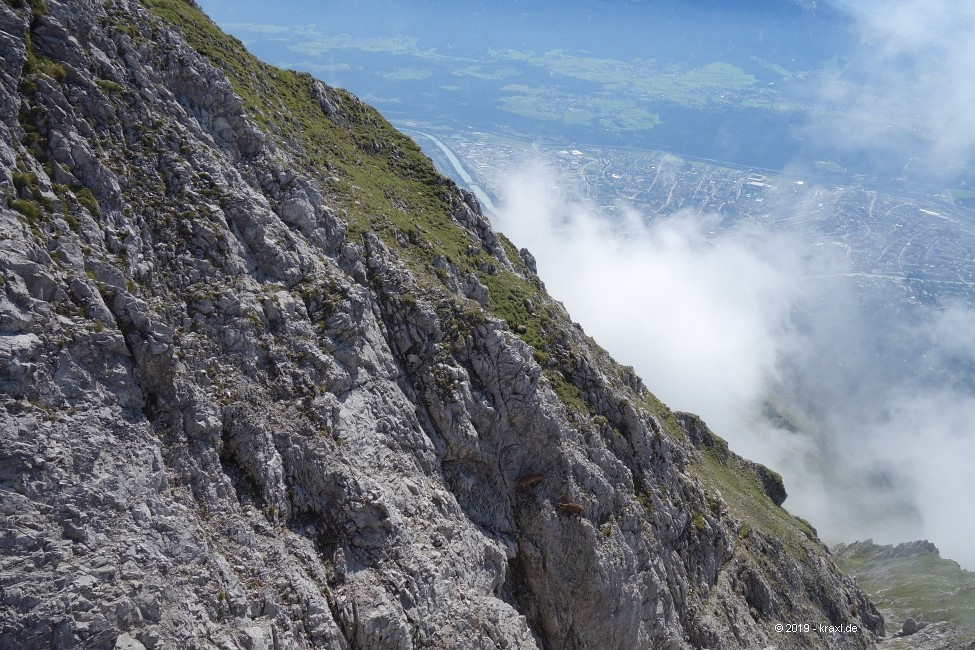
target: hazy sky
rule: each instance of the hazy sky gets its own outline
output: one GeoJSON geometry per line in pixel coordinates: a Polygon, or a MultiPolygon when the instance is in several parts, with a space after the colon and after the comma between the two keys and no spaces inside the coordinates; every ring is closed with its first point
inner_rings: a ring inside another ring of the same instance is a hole
{"type": "Polygon", "coordinates": [[[935,177],[945,176],[958,166],[970,163],[975,153],[975,122],[972,118],[975,92],[971,71],[975,56],[975,4],[952,0],[895,0],[891,2],[850,2],[868,9],[859,26],[862,47],[851,65],[851,73],[818,86],[811,100],[844,107],[842,112],[823,111],[808,127],[805,136],[846,148],[873,151],[878,156],[887,156],[902,144],[891,136],[896,127],[911,126],[916,135],[928,141],[919,154],[924,158],[914,162],[935,177]]]}

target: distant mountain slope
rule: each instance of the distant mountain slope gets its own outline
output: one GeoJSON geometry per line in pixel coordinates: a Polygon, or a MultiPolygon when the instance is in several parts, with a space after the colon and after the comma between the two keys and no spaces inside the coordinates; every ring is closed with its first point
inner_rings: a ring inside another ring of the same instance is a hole
{"type": "Polygon", "coordinates": [[[696,416],[671,412],[593,342],[545,292],[531,256],[494,231],[473,198],[439,175],[415,145],[359,100],[310,77],[262,65],[186,0],[6,0],[0,6],[0,234],[0,648],[758,648],[867,648],[885,627],[873,604],[835,565],[812,529],[780,508],[785,490],[775,473],[737,457],[696,416]],[[776,630],[777,623],[815,625],[803,633],[776,630]]]}
{"type": "Polygon", "coordinates": [[[868,541],[842,544],[833,548],[838,564],[856,578],[859,585],[875,598],[880,609],[885,615],[891,633],[903,635],[887,643],[884,647],[922,649],[975,648],[975,573],[961,569],[955,561],[941,558],[938,549],[929,542],[914,542],[895,545],[878,545],[868,541]]]}

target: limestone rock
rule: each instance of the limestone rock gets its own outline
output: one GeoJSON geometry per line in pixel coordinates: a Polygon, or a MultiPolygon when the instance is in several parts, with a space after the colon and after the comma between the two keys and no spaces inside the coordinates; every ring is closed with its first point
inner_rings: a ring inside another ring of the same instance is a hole
{"type": "Polygon", "coordinates": [[[190,0],[50,0],[0,3],[0,494],[0,648],[638,648],[868,647],[884,623],[857,587],[837,570],[813,532],[781,510],[782,482],[731,453],[701,422],[659,406],[632,371],[615,364],[545,292],[528,251],[511,256],[472,195],[438,175],[419,149],[355,97],[302,75],[268,69],[216,29],[190,0]],[[774,632],[777,620],[858,624],[858,633],[803,638],[774,632]],[[746,496],[759,514],[739,508],[746,496]]]}

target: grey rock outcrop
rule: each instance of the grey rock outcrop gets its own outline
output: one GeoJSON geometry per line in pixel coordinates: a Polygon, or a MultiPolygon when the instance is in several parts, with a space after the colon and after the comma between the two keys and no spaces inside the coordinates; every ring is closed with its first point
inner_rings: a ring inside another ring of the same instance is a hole
{"type": "Polygon", "coordinates": [[[668,412],[631,371],[610,360],[544,292],[531,257],[494,232],[472,196],[437,176],[417,148],[358,100],[310,78],[261,66],[184,0],[7,0],[0,5],[0,278],[0,648],[638,648],[867,647],[884,626],[871,603],[835,566],[815,535],[781,509],[781,481],[733,455],[698,419],[668,412]],[[835,628],[805,636],[776,632],[774,623],[806,620],[835,628]]]}

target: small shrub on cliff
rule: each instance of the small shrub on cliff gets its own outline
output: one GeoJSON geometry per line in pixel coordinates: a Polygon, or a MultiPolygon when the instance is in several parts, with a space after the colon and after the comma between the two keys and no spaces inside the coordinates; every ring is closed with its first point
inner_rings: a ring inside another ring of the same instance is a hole
{"type": "Polygon", "coordinates": [[[101,90],[106,93],[120,95],[124,94],[124,87],[113,81],[105,79],[99,79],[96,83],[101,90]]]}
{"type": "Polygon", "coordinates": [[[27,57],[23,70],[23,75],[41,74],[45,75],[59,82],[66,80],[66,70],[61,64],[45,57],[34,54],[29,49],[27,57]]]}
{"type": "Polygon", "coordinates": [[[10,202],[10,207],[23,215],[32,222],[40,221],[41,213],[41,209],[39,205],[33,201],[21,199],[15,199],[10,202]]]}
{"type": "Polygon", "coordinates": [[[13,182],[15,187],[19,190],[26,188],[33,190],[37,183],[37,179],[36,174],[32,173],[16,172],[13,175],[13,182]]]}
{"type": "Polygon", "coordinates": [[[97,200],[89,188],[83,188],[75,192],[75,195],[79,203],[87,209],[93,216],[97,217],[99,213],[99,206],[97,200]]]}
{"type": "Polygon", "coordinates": [[[692,516],[693,526],[700,532],[704,532],[707,527],[706,521],[703,516],[699,513],[695,512],[692,516]]]}

